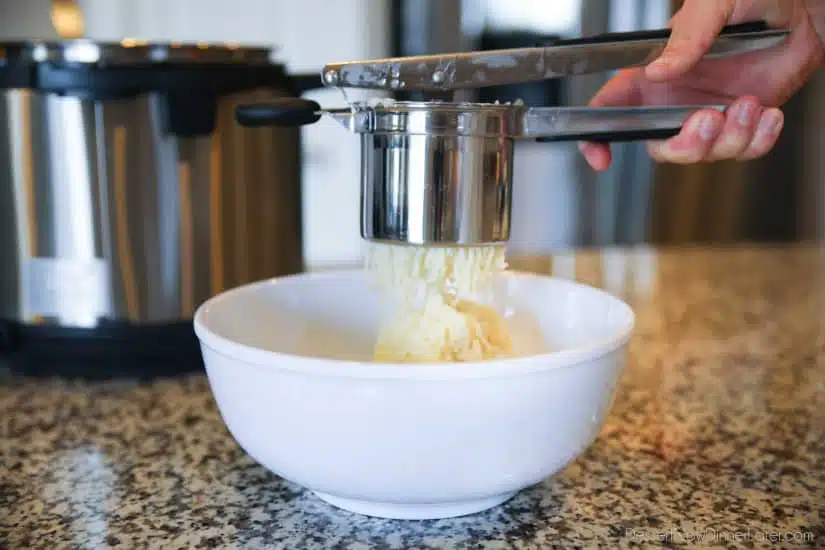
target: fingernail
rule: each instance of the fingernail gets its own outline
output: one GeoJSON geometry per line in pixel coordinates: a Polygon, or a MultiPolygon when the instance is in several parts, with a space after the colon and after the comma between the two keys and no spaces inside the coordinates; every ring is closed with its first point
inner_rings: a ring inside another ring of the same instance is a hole
{"type": "Polygon", "coordinates": [[[698,133],[699,137],[704,141],[710,141],[715,136],[715,122],[714,117],[708,114],[703,114],[698,116],[698,120],[694,123],[694,127],[698,133]]]}
{"type": "Polygon", "coordinates": [[[738,123],[743,126],[747,126],[751,124],[757,109],[757,106],[751,102],[744,102],[737,105],[737,110],[736,115],[738,123]]]}
{"type": "Polygon", "coordinates": [[[775,134],[780,131],[782,123],[782,118],[779,113],[773,112],[767,112],[761,119],[757,130],[761,133],[768,134],[775,134]]]}

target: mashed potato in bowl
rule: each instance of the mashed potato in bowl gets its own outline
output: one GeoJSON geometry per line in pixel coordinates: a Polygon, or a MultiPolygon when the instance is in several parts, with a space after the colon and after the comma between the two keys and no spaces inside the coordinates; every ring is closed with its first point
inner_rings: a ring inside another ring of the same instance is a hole
{"type": "Polygon", "coordinates": [[[493,277],[506,269],[505,246],[452,247],[448,246],[416,246],[382,243],[369,243],[366,266],[375,276],[382,291],[398,305],[380,330],[374,352],[374,360],[381,362],[418,363],[445,362],[472,362],[513,356],[513,339],[502,315],[488,303],[493,277]]]}
{"type": "Polygon", "coordinates": [[[625,360],[634,321],[632,310],[622,301],[602,291],[575,282],[529,273],[502,273],[495,279],[493,306],[510,327],[516,357],[479,362],[389,363],[372,360],[377,336],[402,309],[398,306],[386,317],[387,296],[375,288],[375,277],[359,269],[318,273],[306,273],[245,285],[213,297],[198,309],[194,321],[214,399],[231,434],[251,458],[279,476],[309,490],[334,506],[366,515],[400,519],[435,519],[476,513],[502,503],[520,491],[562,470],[596,438],[610,407],[625,360]]]}
{"type": "Polygon", "coordinates": [[[459,300],[452,304],[440,296],[430,296],[422,307],[401,310],[380,332],[375,348],[374,359],[381,362],[429,363],[434,362],[470,362],[511,356],[513,352],[513,339],[503,317],[491,307],[465,300],[459,300]]]}

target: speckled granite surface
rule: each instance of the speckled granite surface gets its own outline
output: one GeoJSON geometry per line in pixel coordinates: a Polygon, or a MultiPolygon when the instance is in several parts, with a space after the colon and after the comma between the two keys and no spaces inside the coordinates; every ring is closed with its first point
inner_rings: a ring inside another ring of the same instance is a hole
{"type": "Polygon", "coordinates": [[[410,549],[695,547],[825,547],[825,250],[814,248],[746,250],[612,251],[516,262],[517,267],[576,277],[624,296],[638,312],[638,329],[619,395],[602,434],[587,452],[560,474],[498,508],[476,516],[442,521],[408,522],[371,519],[336,510],[258,467],[238,448],[222,424],[205,380],[200,377],[137,386],[127,383],[92,385],[0,378],[0,545],[6,548],[159,548],[410,549]]]}

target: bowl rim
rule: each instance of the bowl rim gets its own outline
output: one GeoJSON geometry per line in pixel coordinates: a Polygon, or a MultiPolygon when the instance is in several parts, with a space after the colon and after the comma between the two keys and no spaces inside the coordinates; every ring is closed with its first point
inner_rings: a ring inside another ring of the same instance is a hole
{"type": "Polygon", "coordinates": [[[571,367],[595,360],[625,347],[633,334],[636,323],[635,313],[625,301],[600,288],[568,279],[524,271],[508,270],[501,275],[507,277],[548,280],[554,283],[599,294],[620,308],[624,318],[621,328],[609,337],[580,347],[514,358],[461,363],[403,363],[369,362],[347,359],[334,359],[305,356],[268,350],[236,342],[218,334],[206,326],[203,318],[211,308],[240,294],[250,293],[262,288],[280,284],[288,284],[296,280],[364,276],[363,268],[343,268],[314,272],[306,272],[248,283],[226,290],[203,302],[197,309],[193,318],[194,330],[202,346],[222,356],[262,369],[280,371],[292,371],[329,377],[368,379],[384,378],[413,380],[487,378],[518,376],[530,373],[571,367]]]}

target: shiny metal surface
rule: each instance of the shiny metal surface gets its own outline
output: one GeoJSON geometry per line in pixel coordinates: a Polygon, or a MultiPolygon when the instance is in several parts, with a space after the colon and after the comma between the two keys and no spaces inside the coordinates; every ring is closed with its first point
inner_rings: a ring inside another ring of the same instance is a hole
{"type": "Polygon", "coordinates": [[[564,107],[534,107],[524,110],[521,122],[517,126],[521,131],[513,137],[527,139],[544,137],[557,138],[568,136],[585,136],[589,134],[600,134],[618,132],[664,130],[679,129],[696,110],[711,108],[724,112],[727,107],[718,105],[680,105],[660,107],[622,107],[582,108],[564,107]]]}
{"type": "Polygon", "coordinates": [[[452,244],[467,245],[505,242],[509,239],[513,149],[512,140],[493,137],[438,135],[413,135],[386,133],[373,134],[367,133],[361,136],[362,181],[361,234],[364,239],[394,241],[412,244],[452,244]]]}
{"type": "MultiPolygon", "coordinates": [[[[335,63],[327,64],[322,71],[323,82],[328,86],[411,91],[433,91],[476,88],[536,81],[552,78],[601,72],[647,64],[662,53],[668,38],[657,38],[576,45],[451,53],[335,63]]],[[[709,58],[740,54],[772,47],[783,42],[788,33],[785,29],[755,32],[745,32],[719,36],[705,56],[709,58]]]]}
{"type": "Polygon", "coordinates": [[[360,125],[354,123],[361,136],[361,234],[364,239],[397,241],[412,244],[454,244],[467,245],[505,242],[509,238],[512,179],[513,140],[507,135],[517,130],[520,110],[510,105],[462,104],[423,102],[395,102],[360,111],[356,107],[356,114],[362,114],[360,125]]]}
{"type": "Polygon", "coordinates": [[[210,137],[180,138],[161,132],[161,98],[148,94],[132,100],[98,102],[12,89],[0,95],[0,251],[0,319],[83,327],[114,319],[142,323],[190,319],[199,303],[218,292],[251,281],[302,270],[299,134],[296,128],[245,129],[234,123],[233,112],[238,103],[273,98],[278,92],[254,91],[227,96],[219,101],[216,130],[210,137]]]}
{"type": "Polygon", "coordinates": [[[374,105],[363,103],[355,103],[351,109],[327,112],[351,131],[357,133],[394,133],[426,135],[442,134],[484,137],[515,136],[521,132],[521,123],[522,108],[512,104],[429,102],[382,101],[374,105]]]}
{"type": "Polygon", "coordinates": [[[679,129],[691,114],[701,109],[712,108],[723,112],[727,107],[719,105],[688,105],[653,107],[531,107],[515,104],[461,103],[434,102],[385,102],[374,106],[354,104],[350,109],[325,110],[321,113],[330,116],[351,131],[357,133],[399,133],[411,135],[430,135],[443,134],[459,136],[504,137],[519,139],[554,138],[620,132],[679,129]]]}
{"type": "Polygon", "coordinates": [[[74,39],[57,42],[39,41],[0,42],[0,60],[11,64],[44,62],[80,64],[104,64],[108,66],[132,66],[138,64],[171,63],[224,63],[268,66],[272,64],[271,56],[276,51],[271,48],[263,48],[241,47],[237,44],[229,43],[222,44],[202,43],[191,44],[185,43],[150,43],[144,40],[127,38],[119,42],[100,42],[88,39],[74,39]]]}
{"type": "Polygon", "coordinates": [[[580,136],[584,133],[680,128],[684,120],[699,107],[615,108],[605,109],[525,108],[519,105],[421,102],[395,102],[367,107],[355,107],[352,112],[336,111],[333,116],[361,136],[361,234],[364,239],[393,241],[414,244],[449,244],[470,245],[506,242],[510,238],[514,143],[516,139],[566,135],[580,136]]]}

